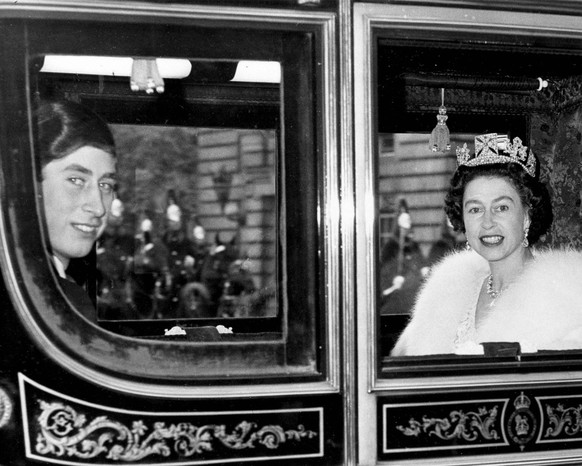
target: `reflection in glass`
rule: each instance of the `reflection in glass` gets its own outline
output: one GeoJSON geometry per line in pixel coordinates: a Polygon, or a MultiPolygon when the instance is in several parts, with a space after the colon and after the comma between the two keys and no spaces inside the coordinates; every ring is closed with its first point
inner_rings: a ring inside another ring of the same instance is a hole
{"type": "MultiPolygon", "coordinates": [[[[337,339],[337,281],[329,288],[326,277],[337,275],[338,259],[323,243],[338,238],[337,223],[320,207],[337,196],[337,165],[325,162],[335,146],[333,127],[335,107],[313,93],[316,89],[326,96],[334,85],[334,53],[327,37],[334,17],[317,15],[308,26],[295,27],[285,19],[261,18],[246,17],[204,22],[196,13],[188,23],[177,17],[168,24],[112,24],[112,30],[123,30],[123,42],[102,31],[102,24],[88,22],[83,32],[103,39],[70,47],[75,27],[64,25],[60,35],[39,36],[50,24],[32,28],[27,83],[32,108],[44,100],[69,100],[83,104],[99,115],[113,128],[119,158],[117,199],[107,232],[83,263],[89,297],[97,298],[98,326],[85,322],[54,283],[39,282],[52,301],[38,314],[49,322],[67,321],[68,326],[49,325],[61,347],[85,366],[91,376],[102,368],[114,378],[122,373],[121,390],[126,390],[128,378],[153,387],[138,390],[164,397],[171,393],[201,394],[208,383],[223,385],[227,394],[236,391],[229,385],[256,381],[256,374],[269,375],[259,382],[273,386],[292,377],[293,390],[319,391],[339,387],[337,354],[326,344],[337,339]],[[76,52],[80,55],[130,57],[134,61],[173,58],[189,60],[191,67],[187,77],[167,77],[158,62],[165,89],[133,89],[130,76],[99,70],[90,75],[87,70],[43,70],[47,58],[76,52]],[[249,60],[274,72],[240,77],[239,68],[250,69],[249,60]],[[295,385],[307,381],[319,384],[304,389],[295,385]],[[96,351],[85,351],[88,343],[96,351]]],[[[274,390],[289,393],[291,387],[274,390]]]]}
{"type": "Polygon", "coordinates": [[[444,213],[444,199],[450,179],[456,167],[455,146],[470,139],[458,134],[452,139],[452,149],[444,153],[429,150],[429,134],[380,134],[378,144],[377,182],[379,255],[378,260],[379,312],[383,315],[405,315],[410,313],[418,290],[431,266],[450,250],[464,246],[464,235],[453,231],[444,213]]]}
{"type": "Polygon", "coordinates": [[[119,156],[119,192],[108,226],[98,249],[98,314],[100,320],[172,319],[270,317],[277,315],[276,300],[276,138],[275,131],[124,125],[112,125],[119,156]]]}

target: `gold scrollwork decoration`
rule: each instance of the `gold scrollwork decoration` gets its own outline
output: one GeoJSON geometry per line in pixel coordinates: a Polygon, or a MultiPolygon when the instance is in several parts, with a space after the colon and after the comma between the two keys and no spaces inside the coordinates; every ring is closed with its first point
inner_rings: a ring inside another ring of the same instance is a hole
{"type": "Polygon", "coordinates": [[[167,457],[173,453],[185,458],[214,450],[213,443],[218,442],[232,450],[252,449],[259,443],[270,449],[276,449],[287,440],[300,441],[305,438],[314,438],[318,433],[306,429],[302,424],[295,430],[284,430],[281,426],[267,425],[259,428],[255,422],[242,421],[228,434],[225,425],[210,425],[196,426],[188,422],[184,422],[168,425],[164,422],[154,422],[151,429],[143,420],[132,421],[131,428],[106,416],[99,416],[88,422],[85,416],[76,412],[72,407],[59,402],[49,403],[39,400],[42,412],[38,419],[40,430],[36,440],[36,451],[40,454],[90,459],[102,455],[111,460],[136,461],[152,455],[167,457]]]}
{"type": "Polygon", "coordinates": [[[548,422],[551,426],[546,429],[544,436],[545,438],[552,437],[557,437],[563,433],[569,436],[572,436],[582,432],[582,405],[574,407],[565,408],[563,404],[559,403],[555,408],[549,405],[546,406],[546,412],[548,416],[548,422]]]}
{"type": "Polygon", "coordinates": [[[409,426],[405,427],[400,425],[395,428],[407,436],[419,437],[422,433],[437,437],[444,440],[459,439],[463,439],[467,441],[475,441],[481,437],[487,440],[499,440],[499,435],[497,431],[494,427],[498,413],[498,407],[495,406],[489,410],[484,407],[479,408],[477,412],[471,411],[466,413],[461,410],[454,410],[450,412],[448,418],[430,418],[424,415],[421,422],[413,418],[409,419],[409,426]]]}

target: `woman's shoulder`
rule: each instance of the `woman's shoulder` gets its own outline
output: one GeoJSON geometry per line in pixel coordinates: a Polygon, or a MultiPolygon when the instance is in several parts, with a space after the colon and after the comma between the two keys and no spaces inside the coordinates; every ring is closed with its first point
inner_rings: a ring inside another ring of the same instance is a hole
{"type": "Polygon", "coordinates": [[[582,264],[582,251],[570,248],[543,248],[545,249],[536,250],[534,253],[535,260],[532,265],[532,269],[542,269],[546,270],[550,269],[570,273],[582,272],[581,268],[582,264]]]}
{"type": "Polygon", "coordinates": [[[535,259],[524,275],[525,281],[531,285],[547,289],[548,291],[573,297],[578,304],[578,306],[582,305],[582,251],[562,248],[560,249],[546,249],[535,253],[535,259]]]}
{"type": "Polygon", "coordinates": [[[547,302],[560,302],[562,296],[570,301],[575,298],[574,303],[582,302],[582,251],[564,248],[556,249],[546,248],[546,249],[534,251],[535,260],[531,262],[522,274],[517,282],[508,289],[508,297],[514,295],[516,302],[524,303],[529,300],[531,306],[535,307],[538,303],[547,302]]]}
{"type": "Polygon", "coordinates": [[[530,282],[539,282],[540,285],[546,286],[550,284],[554,287],[562,288],[564,286],[571,287],[574,283],[574,290],[582,291],[582,256],[582,251],[566,248],[552,249],[546,248],[534,252],[534,260],[524,273],[524,278],[530,282]]]}
{"type": "MultiPolygon", "coordinates": [[[[570,331],[582,329],[582,252],[570,249],[546,249],[534,252],[535,260],[530,263],[519,279],[503,292],[496,304],[495,311],[490,316],[489,320],[480,330],[482,339],[486,341],[494,339],[512,341],[526,341],[541,349],[551,349],[555,347],[555,342],[563,341],[570,331]]],[[[572,347],[582,348],[582,341],[576,341],[572,347]]],[[[572,345],[572,341],[562,343],[572,345]]]]}

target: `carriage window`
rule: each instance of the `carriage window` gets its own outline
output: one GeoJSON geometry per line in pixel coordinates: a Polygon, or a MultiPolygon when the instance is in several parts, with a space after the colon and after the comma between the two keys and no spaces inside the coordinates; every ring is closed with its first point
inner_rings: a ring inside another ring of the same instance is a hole
{"type": "Polygon", "coordinates": [[[25,289],[39,287],[21,311],[32,327],[39,321],[48,330],[39,337],[61,364],[96,379],[94,368],[127,382],[151,384],[147,389],[160,394],[159,383],[178,389],[216,382],[227,391],[232,384],[252,382],[264,386],[275,382],[337,384],[337,361],[329,359],[334,352],[325,343],[337,337],[337,308],[328,313],[327,306],[337,298],[336,286],[322,282],[337,272],[337,258],[328,256],[327,237],[337,239],[337,229],[327,208],[329,196],[336,193],[336,167],[325,159],[333,154],[333,112],[328,112],[326,98],[332,85],[328,35],[318,33],[333,26],[333,15],[317,15],[299,30],[275,18],[221,19],[218,23],[184,24],[181,19],[160,26],[153,16],[147,28],[137,22],[107,24],[84,22],[83,26],[55,21],[31,22],[26,37],[29,61],[17,83],[28,83],[31,129],[31,157],[13,161],[32,164],[21,172],[35,175],[21,183],[37,195],[39,218],[17,220],[38,223],[36,227],[17,231],[36,231],[35,236],[14,239],[37,244],[32,265],[19,268],[35,278],[23,280],[25,289]],[[55,120],[47,119],[47,102],[83,109],[78,139],[64,149],[55,120]],[[81,216],[68,216],[67,206],[82,204],[81,216]],[[116,40],[122,27],[125,41],[116,40]],[[46,33],[58,27],[60,35],[46,33]],[[67,192],[66,199],[52,194],[67,192]]]}
{"type": "MultiPolygon", "coordinates": [[[[374,174],[375,223],[374,242],[376,325],[380,357],[377,365],[381,378],[403,373],[415,375],[438,374],[454,369],[471,370],[471,364],[480,363],[499,368],[498,362],[526,364],[540,358],[555,356],[557,350],[578,352],[582,345],[580,337],[550,323],[526,325],[522,321],[496,328],[493,318],[519,287],[518,277],[497,293],[492,283],[498,258],[491,253],[502,239],[499,225],[493,238],[483,229],[473,235],[473,251],[466,252],[468,236],[453,225],[445,212],[445,198],[458,163],[458,152],[466,145],[469,154],[485,154],[480,137],[489,133],[505,134],[512,145],[517,137],[536,155],[538,172],[533,176],[549,190],[548,202],[553,206],[553,223],[531,241],[528,230],[522,230],[518,250],[531,251],[533,257],[544,257],[544,249],[579,245],[580,241],[575,219],[561,208],[565,185],[578,182],[555,171],[563,163],[574,174],[578,169],[566,142],[569,136],[560,136],[562,125],[570,126],[569,117],[558,102],[575,80],[569,74],[576,73],[579,59],[572,56],[552,56],[552,64],[543,60],[550,55],[542,49],[528,49],[528,55],[510,45],[494,52],[476,45],[459,49],[444,41],[436,46],[410,43],[378,37],[375,50],[378,81],[373,86],[377,109],[371,167],[374,174]],[[465,288],[448,296],[435,290],[454,289],[454,283],[461,283],[445,265],[474,256],[486,265],[475,295],[467,278],[465,288]],[[496,64],[486,75],[477,74],[467,64],[478,61],[496,64]],[[555,333],[555,339],[536,337],[536,325],[555,333]],[[450,303],[448,309],[463,309],[457,320],[445,311],[442,302],[450,303]],[[439,323],[430,316],[445,315],[439,323]],[[556,144],[563,144],[563,150],[555,151],[556,144]],[[477,306],[479,312],[466,313],[477,306]],[[438,263],[446,264],[435,270],[438,263]]],[[[547,225],[548,213],[533,201],[528,205],[531,222],[547,225]]],[[[576,206],[579,189],[574,187],[573,194],[566,194],[576,206]]],[[[529,302],[528,309],[532,312],[536,304],[529,302]]],[[[545,322],[541,312],[537,322],[545,322]]],[[[533,274],[533,266],[526,270],[533,274]]]]}
{"type": "MultiPolygon", "coordinates": [[[[280,331],[280,298],[277,285],[281,271],[278,197],[281,193],[278,127],[279,122],[281,67],[276,61],[213,61],[94,56],[70,56],[48,55],[34,60],[38,70],[37,93],[39,104],[59,96],[71,97],[106,119],[113,136],[116,154],[116,193],[103,222],[107,227],[97,239],[94,251],[80,263],[92,262],[95,271],[84,285],[96,307],[96,321],[101,327],[127,335],[152,337],[163,335],[170,329],[196,337],[201,329],[230,333],[242,327],[230,321],[250,320],[260,322],[253,333],[280,331]],[[192,108],[184,112],[184,100],[192,108]]],[[[67,266],[72,277],[77,278],[78,261],[72,260],[67,266]]]]}

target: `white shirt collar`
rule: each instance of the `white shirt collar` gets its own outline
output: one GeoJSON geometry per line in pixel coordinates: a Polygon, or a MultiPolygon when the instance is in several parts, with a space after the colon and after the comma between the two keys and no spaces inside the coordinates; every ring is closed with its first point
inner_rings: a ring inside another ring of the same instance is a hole
{"type": "Polygon", "coordinates": [[[53,258],[53,262],[57,271],[58,275],[62,278],[66,279],[67,278],[64,266],[62,262],[57,257],[53,255],[52,258],[53,258]]]}

